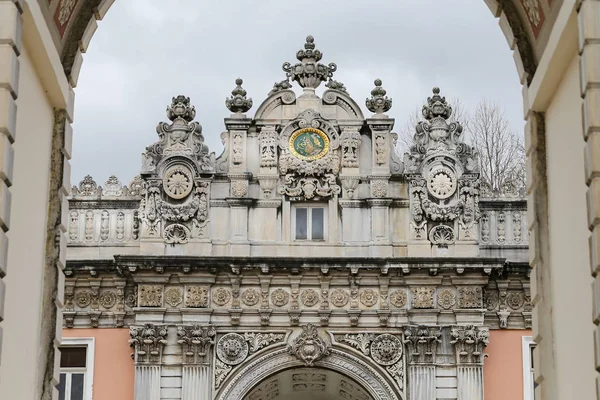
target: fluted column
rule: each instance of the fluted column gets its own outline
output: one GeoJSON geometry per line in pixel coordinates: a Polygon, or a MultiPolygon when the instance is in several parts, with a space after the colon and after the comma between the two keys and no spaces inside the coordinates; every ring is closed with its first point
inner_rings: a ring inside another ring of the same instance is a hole
{"type": "Polygon", "coordinates": [[[458,387],[457,388],[457,400],[483,400],[484,396],[483,369],[484,349],[489,342],[489,329],[485,327],[469,325],[467,326],[457,326],[452,328],[451,333],[452,338],[451,342],[454,346],[456,354],[458,387]]]}
{"type": "Polygon", "coordinates": [[[212,398],[212,368],[210,363],[212,359],[211,355],[214,344],[214,339],[216,332],[212,326],[202,327],[198,325],[192,326],[179,326],[177,334],[178,336],[178,342],[182,347],[182,400],[207,400],[212,398]]]}
{"type": "Polygon", "coordinates": [[[130,326],[130,337],[129,344],[134,350],[133,354],[135,366],[134,400],[160,400],[160,388],[162,353],[164,346],[167,342],[167,327],[163,325],[146,324],[142,327],[130,326]]]}
{"type": "Polygon", "coordinates": [[[407,348],[407,353],[409,360],[409,372],[410,400],[436,399],[436,387],[435,383],[436,375],[436,357],[438,344],[441,343],[441,331],[439,327],[414,326],[408,326],[404,332],[404,342],[407,348]]]}

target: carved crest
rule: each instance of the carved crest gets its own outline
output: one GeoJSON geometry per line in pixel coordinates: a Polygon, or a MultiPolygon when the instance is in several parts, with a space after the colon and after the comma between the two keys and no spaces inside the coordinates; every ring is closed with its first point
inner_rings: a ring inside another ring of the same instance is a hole
{"type": "Polygon", "coordinates": [[[293,341],[288,347],[288,352],[296,357],[308,366],[313,366],[315,361],[316,362],[329,355],[331,351],[331,345],[326,341],[320,337],[316,326],[307,323],[302,329],[302,333],[297,337],[293,341]]]}

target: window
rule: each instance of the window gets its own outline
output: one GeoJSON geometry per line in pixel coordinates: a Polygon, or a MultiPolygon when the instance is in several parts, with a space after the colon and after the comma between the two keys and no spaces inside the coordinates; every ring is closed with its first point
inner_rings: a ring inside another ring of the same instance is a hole
{"type": "Polygon", "coordinates": [[[59,348],[61,353],[60,364],[60,379],[57,388],[59,393],[58,400],[92,400],[94,344],[94,338],[70,338],[64,339],[59,348]]]}
{"type": "Polygon", "coordinates": [[[327,233],[326,230],[327,226],[326,221],[326,207],[322,205],[298,205],[293,208],[292,217],[292,223],[293,239],[299,241],[325,241],[327,233]]]}
{"type": "Polygon", "coordinates": [[[535,341],[534,343],[533,338],[528,336],[522,338],[523,362],[523,371],[524,393],[524,400],[535,400],[535,394],[534,390],[537,385],[535,382],[534,371],[534,353],[536,346],[535,341]]]}

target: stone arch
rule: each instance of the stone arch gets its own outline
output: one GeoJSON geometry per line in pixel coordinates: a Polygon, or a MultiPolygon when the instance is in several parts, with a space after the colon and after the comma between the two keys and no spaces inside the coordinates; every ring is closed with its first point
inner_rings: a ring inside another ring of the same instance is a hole
{"type": "MultiPolygon", "coordinates": [[[[293,355],[289,354],[286,348],[280,348],[263,354],[259,357],[251,359],[225,381],[221,389],[214,396],[214,400],[243,400],[250,391],[265,379],[287,369],[306,366],[300,360],[293,355]]],[[[315,367],[334,371],[349,377],[364,388],[374,398],[380,400],[403,400],[402,396],[395,390],[392,381],[367,362],[353,354],[334,348],[329,356],[324,359],[314,363],[315,367]]]]}

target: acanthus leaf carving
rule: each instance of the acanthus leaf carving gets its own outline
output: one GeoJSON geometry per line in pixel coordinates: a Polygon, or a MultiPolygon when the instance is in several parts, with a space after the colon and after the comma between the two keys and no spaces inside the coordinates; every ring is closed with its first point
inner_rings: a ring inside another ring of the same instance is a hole
{"type": "Polygon", "coordinates": [[[131,326],[129,344],[134,350],[133,356],[135,363],[160,363],[162,355],[162,351],[167,342],[166,338],[167,334],[167,327],[163,325],[156,325],[148,323],[141,327],[131,326]]]}
{"type": "Polygon", "coordinates": [[[403,341],[407,348],[407,354],[410,355],[409,361],[411,364],[426,363],[433,363],[436,361],[437,347],[442,342],[441,339],[442,333],[439,327],[415,326],[407,326],[404,331],[404,337],[403,341]]]}
{"type": "Polygon", "coordinates": [[[210,362],[211,349],[215,342],[216,330],[211,326],[206,326],[194,325],[192,326],[178,326],[177,331],[178,338],[177,343],[183,346],[184,363],[189,364],[205,364],[210,362]]]}
{"type": "Polygon", "coordinates": [[[482,352],[489,342],[489,328],[481,326],[469,325],[464,326],[456,326],[451,328],[451,337],[452,339],[450,343],[454,345],[456,352],[456,356],[457,364],[461,365],[468,364],[473,364],[478,365],[482,364],[485,354],[482,352]]]}

